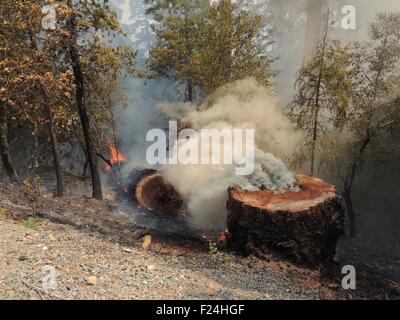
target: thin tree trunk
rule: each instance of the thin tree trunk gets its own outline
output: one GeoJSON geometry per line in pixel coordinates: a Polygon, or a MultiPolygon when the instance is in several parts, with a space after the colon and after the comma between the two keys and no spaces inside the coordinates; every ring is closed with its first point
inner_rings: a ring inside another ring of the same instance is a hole
{"type": "MultiPolygon", "coordinates": [[[[44,105],[44,109],[46,118],[47,118],[49,134],[51,142],[55,168],[57,183],[57,196],[61,198],[64,194],[64,180],[62,168],[58,142],[54,126],[53,118],[51,110],[49,105],[45,101],[44,105]]],[[[46,97],[46,94],[43,95],[46,97]]]]}
{"type": "Polygon", "coordinates": [[[311,175],[314,175],[316,145],[318,137],[318,119],[320,108],[320,103],[321,85],[323,73],[324,63],[324,58],[326,47],[329,28],[330,10],[328,9],[327,11],[325,31],[323,40],[322,45],[319,72],[316,90],[316,94],[314,114],[313,135],[312,139],[311,160],[311,168],[310,166],[311,175]]]}
{"type": "MultiPolygon", "coordinates": [[[[92,197],[101,200],[103,199],[100,175],[92,138],[90,131],[90,122],[85,103],[84,102],[84,78],[81,66],[79,52],[77,46],[77,37],[78,37],[76,29],[77,25],[75,13],[72,13],[68,23],[73,36],[69,46],[70,56],[75,80],[76,90],[76,102],[80,117],[83,130],[86,149],[87,159],[89,164],[92,184],[92,197]]],[[[73,9],[72,1],[68,0],[68,4],[71,9],[73,9]]]]}
{"type": "Polygon", "coordinates": [[[12,162],[9,149],[8,136],[8,131],[6,119],[6,109],[4,104],[0,103],[0,150],[1,156],[5,170],[8,176],[12,183],[19,184],[18,176],[12,162]]]}
{"type": "Polygon", "coordinates": [[[353,162],[351,166],[350,171],[346,178],[344,182],[344,190],[342,194],[344,198],[346,206],[349,222],[349,231],[350,237],[354,237],[357,235],[356,220],[356,215],[353,207],[352,198],[352,191],[358,168],[361,161],[364,153],[369,144],[371,139],[371,135],[368,130],[366,137],[361,146],[357,158],[353,162]]]}
{"type": "Polygon", "coordinates": [[[316,104],[314,118],[313,133],[312,142],[311,157],[311,161],[310,168],[311,176],[315,175],[314,174],[315,160],[316,144],[318,136],[317,137],[318,128],[318,124],[319,104],[319,100],[317,99],[318,102],[316,104]]]}
{"type": "Polygon", "coordinates": [[[349,237],[354,238],[357,234],[356,215],[353,206],[351,193],[351,189],[350,189],[343,191],[343,197],[345,201],[346,209],[348,215],[349,227],[349,237]]]}
{"type": "Polygon", "coordinates": [[[86,159],[82,170],[82,172],[81,179],[84,180],[86,179],[87,173],[88,162],[86,159]]]}
{"type": "Polygon", "coordinates": [[[193,86],[191,81],[189,80],[187,84],[187,101],[192,102],[193,102],[193,86]]]}

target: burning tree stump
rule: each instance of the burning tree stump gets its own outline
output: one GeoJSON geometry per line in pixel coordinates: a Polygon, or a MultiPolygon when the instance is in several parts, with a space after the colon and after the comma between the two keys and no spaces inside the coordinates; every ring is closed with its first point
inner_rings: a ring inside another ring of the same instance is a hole
{"type": "Polygon", "coordinates": [[[134,194],[138,205],[161,216],[177,216],[179,213],[183,205],[183,200],[173,186],[167,183],[161,174],[153,170],[147,170],[138,180],[134,188],[134,194]]]}
{"type": "Polygon", "coordinates": [[[230,188],[227,206],[228,213],[227,222],[228,229],[227,242],[228,249],[232,249],[243,254],[255,253],[264,255],[275,252],[299,263],[310,265],[329,264],[333,262],[337,241],[344,231],[344,212],[339,198],[333,185],[328,184],[321,180],[304,175],[298,175],[297,178],[300,191],[283,191],[278,193],[268,190],[253,192],[245,191],[238,188],[230,188]]]}

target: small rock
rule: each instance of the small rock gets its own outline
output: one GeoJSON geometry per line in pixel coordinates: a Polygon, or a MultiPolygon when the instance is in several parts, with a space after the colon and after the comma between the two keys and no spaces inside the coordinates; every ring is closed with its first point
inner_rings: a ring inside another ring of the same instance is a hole
{"type": "Polygon", "coordinates": [[[22,255],[17,259],[20,261],[24,261],[28,260],[28,257],[24,255],[22,255]]]}
{"type": "Polygon", "coordinates": [[[147,268],[149,270],[154,270],[155,266],[153,265],[148,265],[147,268]]]}
{"type": "Polygon", "coordinates": [[[126,247],[122,247],[121,249],[126,252],[128,253],[132,253],[134,251],[131,249],[126,247]]]}
{"type": "Polygon", "coordinates": [[[93,286],[97,285],[98,280],[96,276],[89,276],[85,278],[85,282],[86,281],[88,285],[92,285],[93,286]]]}
{"type": "Polygon", "coordinates": [[[150,249],[152,241],[152,239],[151,235],[146,235],[143,239],[142,250],[147,251],[150,249]]]}

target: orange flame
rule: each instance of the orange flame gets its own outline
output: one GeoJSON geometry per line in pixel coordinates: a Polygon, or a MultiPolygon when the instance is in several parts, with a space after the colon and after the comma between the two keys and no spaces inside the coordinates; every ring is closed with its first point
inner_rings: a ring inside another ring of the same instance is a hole
{"type": "MultiPolygon", "coordinates": [[[[115,145],[110,141],[108,141],[108,146],[110,151],[110,155],[111,155],[110,161],[112,165],[117,164],[119,164],[127,160],[126,156],[119,152],[119,151],[115,145]]],[[[105,166],[105,170],[108,171],[111,169],[109,165],[107,163],[105,166]]]]}

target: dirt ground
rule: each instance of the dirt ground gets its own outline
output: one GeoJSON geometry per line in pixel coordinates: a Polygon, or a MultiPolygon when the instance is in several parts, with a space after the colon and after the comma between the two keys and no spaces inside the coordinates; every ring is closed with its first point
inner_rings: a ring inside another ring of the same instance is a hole
{"type": "MultiPolygon", "coordinates": [[[[244,258],[215,248],[212,236],[182,231],[178,233],[164,230],[162,223],[148,228],[137,222],[140,215],[122,213],[120,203],[114,200],[97,201],[85,196],[74,196],[58,199],[47,193],[38,194],[33,190],[2,184],[0,188],[0,299],[394,299],[399,298],[399,282],[389,276],[383,276],[364,264],[357,278],[357,290],[343,290],[340,284],[341,278],[340,272],[332,279],[322,278],[319,270],[309,270],[284,261],[272,259],[265,261],[252,256],[244,258]],[[49,267],[53,269],[54,281],[48,289],[42,285],[48,274],[44,270],[49,267]]],[[[345,250],[340,253],[341,259],[338,266],[350,261],[345,250]]],[[[356,265],[360,264],[356,256],[350,253],[356,265]]]]}

